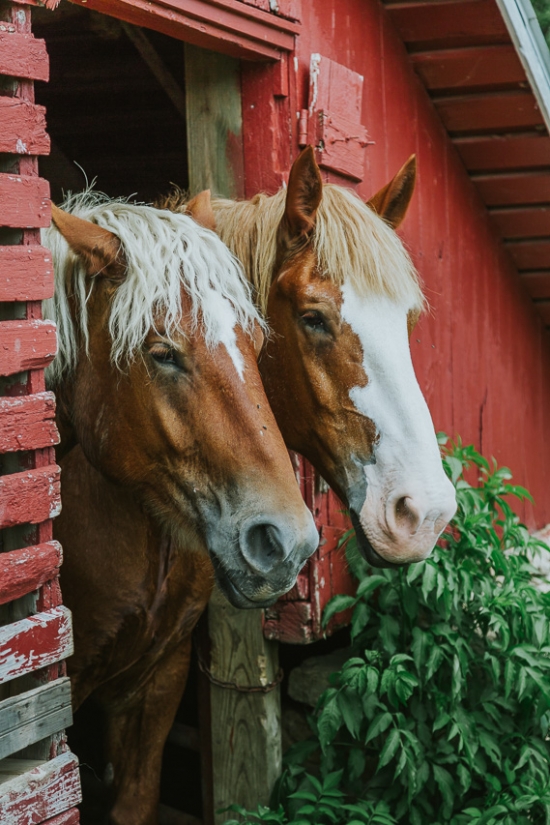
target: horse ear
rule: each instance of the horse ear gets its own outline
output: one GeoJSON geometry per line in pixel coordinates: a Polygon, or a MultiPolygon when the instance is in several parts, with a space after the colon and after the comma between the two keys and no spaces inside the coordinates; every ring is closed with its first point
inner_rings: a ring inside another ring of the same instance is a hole
{"type": "Polygon", "coordinates": [[[385,220],[392,228],[396,229],[404,219],[414,191],[416,179],[416,156],[412,155],[389,183],[375,194],[366,204],[385,220]]]}
{"type": "Polygon", "coordinates": [[[286,230],[292,240],[307,238],[313,230],[315,223],[316,213],[322,198],[322,181],[319,169],[315,159],[313,147],[309,144],[300,154],[293,164],[290,172],[283,221],[286,230]]]}
{"type": "Polygon", "coordinates": [[[211,195],[210,188],[201,192],[188,202],[186,212],[198,223],[205,228],[216,231],[216,221],[211,202],[211,195]]]}
{"type": "Polygon", "coordinates": [[[84,259],[88,275],[99,275],[119,280],[123,278],[126,270],[121,249],[121,242],[117,236],[96,224],[64,211],[52,203],[51,206],[53,222],[72,250],[84,259]]]}

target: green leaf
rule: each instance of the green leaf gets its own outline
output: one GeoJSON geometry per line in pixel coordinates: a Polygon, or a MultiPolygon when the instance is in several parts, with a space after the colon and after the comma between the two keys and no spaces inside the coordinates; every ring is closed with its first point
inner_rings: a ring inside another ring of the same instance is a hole
{"type": "Polygon", "coordinates": [[[379,758],[377,770],[379,770],[386,765],[392,760],[396,753],[401,741],[400,733],[396,728],[392,728],[386,740],[379,758]]]}
{"type": "Polygon", "coordinates": [[[331,618],[337,614],[354,606],[357,601],[355,597],[347,595],[335,595],[328,603],[323,613],[322,623],[323,627],[326,627],[331,618]]]}
{"type": "Polygon", "coordinates": [[[390,725],[392,721],[392,716],[388,711],[377,715],[369,726],[365,740],[365,744],[366,744],[377,736],[385,731],[390,725]]]}

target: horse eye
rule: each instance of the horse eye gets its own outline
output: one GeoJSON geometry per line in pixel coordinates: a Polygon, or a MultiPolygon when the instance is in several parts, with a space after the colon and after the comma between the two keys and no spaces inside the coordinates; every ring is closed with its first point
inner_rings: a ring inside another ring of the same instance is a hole
{"type": "Polygon", "coordinates": [[[309,310],[301,315],[302,320],[307,327],[314,330],[319,331],[323,331],[327,329],[326,325],[325,320],[323,316],[319,311],[309,310]]]}
{"type": "Polygon", "coordinates": [[[163,365],[172,366],[179,366],[179,364],[176,350],[170,347],[163,345],[155,345],[149,351],[149,353],[156,362],[163,365]]]}

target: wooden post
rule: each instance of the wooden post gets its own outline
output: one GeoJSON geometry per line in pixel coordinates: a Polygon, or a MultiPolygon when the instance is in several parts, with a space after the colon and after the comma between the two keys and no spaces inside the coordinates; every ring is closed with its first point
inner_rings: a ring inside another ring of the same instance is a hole
{"type": "MultiPolygon", "coordinates": [[[[207,714],[208,703],[212,742],[202,743],[212,747],[211,765],[210,792],[204,806],[204,825],[220,825],[229,815],[215,812],[234,802],[250,808],[267,803],[273,784],[281,769],[280,691],[278,686],[268,693],[250,692],[246,688],[270,684],[278,673],[278,644],[264,639],[262,610],[245,611],[233,608],[219,592],[215,591],[208,608],[208,629],[210,645],[210,674],[216,681],[237,684],[240,690],[217,686],[203,676],[200,683],[208,694],[198,696],[202,706],[201,721],[207,714]]],[[[232,198],[244,196],[242,121],[239,61],[186,44],[185,59],[189,184],[191,195],[209,187],[213,194],[232,198]]],[[[201,723],[201,738],[206,734],[201,723]]]]}

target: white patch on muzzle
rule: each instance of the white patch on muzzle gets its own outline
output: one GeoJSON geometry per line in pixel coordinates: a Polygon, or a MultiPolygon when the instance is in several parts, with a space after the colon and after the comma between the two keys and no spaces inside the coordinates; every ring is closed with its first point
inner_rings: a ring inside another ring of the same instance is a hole
{"type": "Polygon", "coordinates": [[[374,449],[374,462],[364,466],[367,487],[366,498],[359,515],[362,528],[373,547],[385,560],[396,563],[420,561],[430,554],[439,536],[456,511],[455,492],[443,469],[431,416],[417,382],[412,363],[407,332],[407,307],[384,297],[359,295],[348,283],[342,289],[343,300],[341,315],[360,339],[363,351],[363,365],[368,384],[350,389],[350,397],[357,410],[374,422],[378,436],[374,449]]]}

